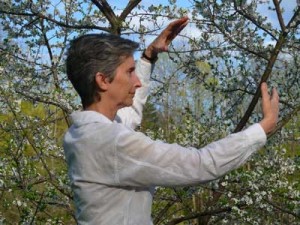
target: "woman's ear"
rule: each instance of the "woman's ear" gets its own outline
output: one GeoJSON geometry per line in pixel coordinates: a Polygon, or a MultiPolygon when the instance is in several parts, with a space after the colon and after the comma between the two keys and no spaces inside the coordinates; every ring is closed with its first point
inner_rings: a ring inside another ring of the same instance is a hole
{"type": "Polygon", "coordinates": [[[105,91],[107,90],[110,82],[109,81],[109,80],[103,73],[97,72],[95,76],[95,81],[96,83],[100,89],[100,90],[105,91]]]}

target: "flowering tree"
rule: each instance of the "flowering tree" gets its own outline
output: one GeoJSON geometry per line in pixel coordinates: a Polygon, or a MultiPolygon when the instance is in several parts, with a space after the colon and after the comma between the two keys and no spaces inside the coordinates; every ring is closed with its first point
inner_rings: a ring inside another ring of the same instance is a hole
{"type": "Polygon", "coordinates": [[[299,7],[295,4],[286,6],[281,0],[268,1],[190,1],[189,5],[181,5],[175,0],[169,0],[167,5],[143,5],[142,0],[132,0],[122,5],[113,6],[104,0],[91,0],[19,1],[5,0],[0,3],[1,33],[0,56],[1,139],[0,164],[0,220],[10,223],[31,224],[75,224],[72,202],[72,193],[69,187],[61,143],[62,135],[70,124],[68,116],[71,111],[80,108],[79,100],[67,80],[64,67],[64,55],[69,40],[81,34],[89,32],[110,32],[139,40],[142,50],[149,39],[153,38],[166,23],[183,15],[189,15],[191,24],[173,44],[168,55],[162,55],[152,78],[154,82],[151,96],[141,129],[152,137],[189,146],[200,147],[231,132],[236,132],[244,128],[246,124],[258,121],[261,116],[257,103],[260,95],[259,84],[264,80],[278,88],[281,98],[281,115],[279,124],[268,145],[245,166],[218,181],[197,187],[178,189],[158,188],[153,209],[154,224],[161,224],[298,224],[300,215],[299,210],[299,129],[300,92],[299,65],[299,7]],[[150,119],[154,117],[161,122],[160,128],[150,119]]]}

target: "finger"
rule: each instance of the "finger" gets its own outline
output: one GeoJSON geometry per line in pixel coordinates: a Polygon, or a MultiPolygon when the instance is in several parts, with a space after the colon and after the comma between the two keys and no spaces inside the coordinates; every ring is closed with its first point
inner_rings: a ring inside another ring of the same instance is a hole
{"type": "Polygon", "coordinates": [[[269,100],[270,98],[270,96],[268,92],[268,87],[266,83],[264,81],[261,85],[261,93],[263,101],[269,100]]]}
{"type": "Polygon", "coordinates": [[[176,27],[182,25],[180,24],[185,24],[186,23],[187,24],[188,23],[188,19],[190,18],[187,17],[183,17],[181,18],[176,20],[170,23],[168,27],[176,27]]]}
{"type": "Polygon", "coordinates": [[[161,51],[166,52],[168,52],[169,48],[168,46],[164,46],[161,50],[161,51]]]}
{"type": "Polygon", "coordinates": [[[174,40],[176,36],[185,28],[188,23],[188,21],[185,22],[175,27],[172,27],[169,31],[169,35],[168,33],[166,43],[168,44],[173,41],[173,38],[174,40]]]}
{"type": "Polygon", "coordinates": [[[279,96],[277,91],[274,87],[272,90],[271,105],[272,103],[273,112],[277,115],[275,115],[278,120],[279,108],[279,96]]]}
{"type": "Polygon", "coordinates": [[[179,21],[181,22],[179,23],[175,26],[176,28],[176,32],[178,32],[178,33],[183,29],[186,27],[189,22],[188,18],[185,18],[179,21]]]}
{"type": "Polygon", "coordinates": [[[272,99],[277,100],[275,101],[279,101],[279,95],[275,87],[274,89],[273,87],[272,92],[272,99]]]}
{"type": "Polygon", "coordinates": [[[153,44],[158,52],[161,52],[168,51],[168,47],[169,45],[172,41],[178,34],[188,23],[188,17],[183,17],[183,18],[176,20],[170,23],[155,40],[153,43],[153,44]]]}
{"type": "Polygon", "coordinates": [[[186,22],[180,25],[174,33],[174,37],[178,35],[186,26],[188,23],[188,21],[186,21],[186,22]]]}
{"type": "Polygon", "coordinates": [[[188,17],[183,17],[183,18],[176,20],[170,23],[166,29],[167,32],[170,33],[169,37],[175,37],[188,23],[188,17]]]}
{"type": "Polygon", "coordinates": [[[180,31],[186,27],[189,22],[189,20],[185,21],[182,25],[181,23],[180,30],[180,31]]]}
{"type": "Polygon", "coordinates": [[[186,19],[179,21],[181,22],[176,25],[177,29],[176,31],[179,33],[181,30],[185,28],[189,21],[188,22],[188,18],[184,18],[186,19]]]}

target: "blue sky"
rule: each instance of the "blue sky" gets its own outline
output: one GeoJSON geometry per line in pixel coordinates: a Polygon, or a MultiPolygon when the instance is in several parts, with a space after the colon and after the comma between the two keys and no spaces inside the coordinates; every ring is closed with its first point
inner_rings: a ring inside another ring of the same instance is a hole
{"type": "MultiPolygon", "coordinates": [[[[287,24],[293,14],[293,10],[296,8],[297,4],[297,0],[282,0],[281,2],[281,6],[282,8],[283,6],[284,10],[283,16],[285,24],[287,24]]],[[[267,17],[269,22],[276,27],[280,28],[279,27],[277,16],[275,12],[268,9],[268,5],[266,4],[259,4],[258,11],[259,9],[260,14],[267,17]]],[[[128,1],[122,0],[123,1],[117,0],[108,0],[108,3],[112,6],[114,6],[118,9],[122,10],[127,5],[128,1]]],[[[192,0],[177,0],[176,3],[177,7],[180,7],[189,8],[194,4],[192,0]]],[[[140,4],[146,7],[156,3],[152,0],[142,0],[140,4]]],[[[159,0],[156,5],[162,4],[163,5],[169,5],[169,1],[167,0],[159,0]]],[[[274,2],[270,1],[270,6],[274,7],[273,3],[274,2]]],[[[246,1],[251,2],[251,0],[246,1]]],[[[261,1],[266,2],[266,0],[261,1]]],[[[168,21],[166,21],[167,25],[168,21]]],[[[118,14],[118,12],[115,13],[118,14]]]]}
{"type": "MultiPolygon", "coordinates": [[[[296,4],[297,0],[282,0],[281,5],[281,7],[284,7],[284,19],[286,23],[287,23],[293,13],[293,11],[296,7],[297,3],[296,4]]],[[[265,4],[259,7],[259,9],[260,13],[268,17],[269,21],[272,23],[277,20],[275,12],[270,12],[270,10],[268,10],[268,6],[265,4]]],[[[128,1],[112,0],[108,0],[108,3],[113,6],[115,6],[120,9],[122,9],[127,5],[128,1]]],[[[188,7],[192,6],[194,1],[192,0],[177,0],[175,4],[179,7],[188,7]]],[[[142,0],[140,4],[147,7],[154,3],[153,0],[142,0]]],[[[161,0],[156,4],[168,5],[170,1],[166,0],[161,0]]],[[[272,6],[274,6],[273,5],[272,1],[270,1],[272,6]]],[[[252,0],[248,0],[249,3],[252,0]]]]}

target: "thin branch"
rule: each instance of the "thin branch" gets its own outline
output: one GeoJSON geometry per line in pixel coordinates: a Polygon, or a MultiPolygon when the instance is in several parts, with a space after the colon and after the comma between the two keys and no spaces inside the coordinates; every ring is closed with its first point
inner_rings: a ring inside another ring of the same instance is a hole
{"type": "Polygon", "coordinates": [[[111,26],[111,29],[108,31],[115,34],[120,34],[119,18],[116,16],[114,12],[110,6],[107,2],[106,0],[91,0],[92,4],[93,2],[105,16],[109,22],[111,26]]]}
{"type": "Polygon", "coordinates": [[[109,32],[109,29],[105,27],[103,27],[92,25],[74,25],[66,24],[62,22],[55,20],[40,13],[36,16],[38,16],[42,19],[44,19],[48,21],[52,22],[62,27],[76,29],[93,29],[100,30],[104,31],[109,32]]]}
{"type": "Polygon", "coordinates": [[[291,112],[280,121],[277,125],[274,131],[273,131],[267,136],[269,137],[273,136],[275,133],[282,129],[282,127],[286,125],[294,116],[298,115],[298,113],[300,110],[300,103],[297,107],[296,106],[292,112],[291,112]]]}
{"type": "Polygon", "coordinates": [[[21,27],[19,32],[18,36],[21,35],[24,29],[24,28],[29,27],[32,25],[32,26],[39,20],[38,16],[37,18],[34,18],[26,24],[21,27]]]}
{"type": "Polygon", "coordinates": [[[48,99],[42,99],[41,97],[37,96],[32,96],[21,91],[16,90],[16,94],[17,93],[23,96],[28,99],[38,102],[44,103],[46,104],[55,106],[59,108],[63,111],[67,113],[68,114],[72,113],[71,112],[68,108],[56,102],[52,101],[48,99]]]}
{"type": "Polygon", "coordinates": [[[105,16],[107,18],[111,25],[116,24],[114,23],[118,22],[118,18],[115,14],[111,7],[110,6],[107,2],[106,0],[91,0],[99,9],[105,16]]]}
{"type": "Polygon", "coordinates": [[[2,10],[0,10],[0,14],[5,14],[19,16],[29,16],[30,17],[35,16],[37,15],[32,13],[28,13],[14,12],[2,10]]]}
{"type": "Polygon", "coordinates": [[[119,17],[120,20],[123,21],[125,20],[128,15],[141,1],[142,0],[130,0],[127,5],[125,9],[123,11],[119,17]]]}
{"type": "MultiPolygon", "coordinates": [[[[214,210],[208,211],[192,214],[187,216],[183,216],[178,218],[176,218],[168,223],[166,224],[169,225],[175,225],[180,223],[184,221],[200,218],[201,217],[214,215],[223,213],[230,212],[232,209],[232,207],[224,207],[226,208],[222,208],[214,210]]],[[[238,206],[236,207],[242,207],[242,205],[238,206]]]]}
{"type": "Polygon", "coordinates": [[[14,57],[14,58],[25,62],[30,65],[34,65],[33,64],[44,67],[47,69],[50,69],[44,65],[46,64],[42,64],[35,61],[31,61],[25,58],[23,58],[17,54],[13,54],[13,53],[9,51],[5,48],[1,46],[0,47],[0,56],[4,56],[5,57],[10,56],[14,57]]]}
{"type": "Polygon", "coordinates": [[[30,223],[30,225],[34,224],[34,221],[39,210],[41,204],[44,197],[44,193],[43,191],[38,202],[36,206],[35,212],[34,213],[32,217],[32,219],[30,223]]]}
{"type": "Polygon", "coordinates": [[[267,81],[271,74],[272,70],[277,58],[280,51],[286,41],[286,39],[287,33],[282,33],[275,46],[271,54],[271,56],[269,60],[263,75],[262,75],[260,83],[258,86],[254,96],[244,115],[236,127],[234,131],[234,133],[241,131],[243,129],[252,113],[258,101],[261,94],[260,85],[262,83],[267,81]]]}
{"type": "Polygon", "coordinates": [[[277,40],[277,37],[268,30],[265,28],[260,24],[258,22],[252,15],[250,15],[243,10],[240,10],[237,5],[236,1],[234,1],[234,8],[238,14],[239,13],[242,16],[249,20],[250,21],[259,28],[265,32],[269,35],[275,40],[277,40]]]}
{"type": "Polygon", "coordinates": [[[174,205],[175,202],[168,202],[164,207],[157,215],[153,220],[153,224],[158,224],[165,215],[166,213],[172,205],[174,205]]]}
{"type": "Polygon", "coordinates": [[[240,49],[244,50],[246,52],[250,53],[266,60],[268,60],[267,56],[265,55],[265,51],[263,52],[257,52],[246,47],[245,47],[241,44],[234,40],[231,35],[227,34],[227,33],[221,26],[214,22],[216,21],[213,20],[211,21],[216,28],[232,43],[238,47],[240,49]]]}
{"type": "MultiPolygon", "coordinates": [[[[256,105],[261,94],[260,88],[260,84],[267,81],[271,74],[273,67],[282,48],[286,41],[288,34],[288,32],[282,32],[272,52],[266,68],[263,75],[262,75],[260,83],[257,88],[256,92],[253,98],[244,115],[237,126],[236,127],[234,131],[234,133],[241,131],[243,129],[251,115],[256,105]]],[[[291,19],[288,24],[287,27],[288,29],[293,24],[298,17],[299,11],[300,13],[300,8],[298,7],[297,11],[296,11],[291,19]]]]}
{"type": "MultiPolygon", "coordinates": [[[[239,88],[229,89],[224,89],[221,88],[217,90],[222,93],[226,93],[239,92],[246,93],[253,96],[255,95],[255,93],[251,91],[249,91],[246,89],[239,88]]],[[[292,109],[296,108],[292,105],[292,104],[287,101],[286,101],[279,99],[279,103],[280,103],[287,106],[292,109]]]]}
{"type": "Polygon", "coordinates": [[[54,68],[55,66],[54,62],[53,61],[53,56],[52,49],[49,42],[45,29],[44,24],[44,20],[41,20],[41,28],[42,36],[44,40],[45,44],[46,45],[49,56],[51,63],[51,72],[53,76],[54,84],[54,86],[58,89],[60,89],[58,75],[57,77],[57,73],[54,68]]]}
{"type": "Polygon", "coordinates": [[[43,167],[48,175],[50,180],[49,182],[61,193],[71,199],[72,197],[72,196],[56,184],[55,185],[54,179],[55,175],[50,171],[46,162],[42,156],[42,152],[38,150],[33,140],[28,134],[25,127],[23,125],[19,119],[19,118],[16,112],[13,108],[11,104],[8,99],[0,85],[0,92],[3,97],[4,95],[4,100],[6,104],[7,104],[15,119],[17,124],[21,128],[22,134],[27,140],[30,145],[40,160],[43,166],[43,167]]]}
{"type": "Polygon", "coordinates": [[[274,5],[276,10],[276,12],[278,19],[282,32],[286,32],[286,29],[282,15],[281,9],[280,8],[280,4],[277,0],[273,0],[274,5]]]}
{"type": "Polygon", "coordinates": [[[300,17],[299,19],[300,15],[299,17],[300,12],[300,8],[299,6],[293,16],[289,22],[286,27],[288,29],[292,28],[296,28],[300,23],[300,17]]]}
{"type": "Polygon", "coordinates": [[[265,201],[272,206],[277,209],[283,212],[291,215],[295,217],[296,218],[300,218],[300,216],[295,213],[291,211],[286,209],[287,208],[283,208],[279,206],[273,202],[269,201],[271,200],[265,199],[263,200],[265,201]]]}
{"type": "Polygon", "coordinates": [[[89,24],[83,25],[73,25],[52,19],[52,18],[41,13],[26,13],[12,12],[1,10],[0,9],[0,14],[5,14],[17,16],[26,16],[33,17],[35,16],[41,19],[44,19],[57,25],[61,27],[73,29],[78,29],[78,30],[82,29],[86,29],[93,30],[91,29],[106,31],[104,32],[109,32],[110,30],[109,28],[92,25],[87,25],[89,24]]]}

